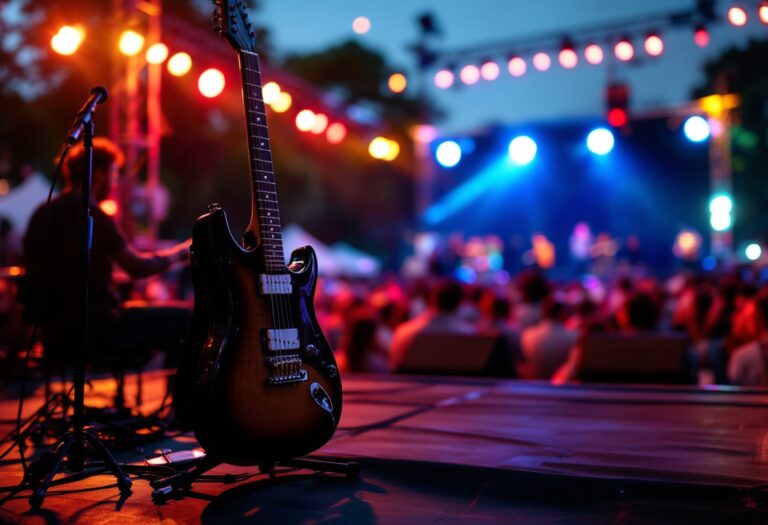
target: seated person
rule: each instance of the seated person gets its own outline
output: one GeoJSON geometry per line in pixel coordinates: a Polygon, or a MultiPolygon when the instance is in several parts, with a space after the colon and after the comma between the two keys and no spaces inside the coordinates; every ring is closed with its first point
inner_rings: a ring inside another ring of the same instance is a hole
{"type": "Polygon", "coordinates": [[[407,351],[416,337],[422,333],[439,334],[449,334],[454,333],[471,334],[476,333],[475,327],[460,318],[457,313],[463,295],[461,286],[458,282],[451,280],[442,281],[433,291],[430,308],[413,318],[399,325],[393,333],[390,354],[390,370],[397,371],[400,367],[407,351]]]}
{"type": "MultiPolygon", "coordinates": [[[[72,148],[62,167],[63,185],[61,193],[47,207],[45,203],[36,210],[29,223],[23,242],[24,261],[26,272],[22,295],[28,318],[40,325],[47,358],[73,359],[73,351],[82,339],[80,324],[80,297],[82,284],[80,275],[81,215],[81,181],[87,169],[87,159],[82,144],[72,148]]],[[[165,271],[175,263],[189,260],[189,240],[167,250],[149,253],[139,253],[126,241],[115,222],[98,207],[98,203],[110,195],[114,179],[123,161],[123,155],[117,146],[105,138],[94,138],[92,193],[93,240],[90,264],[89,289],[88,353],[121,350],[132,345],[146,347],[150,343],[141,339],[149,333],[184,331],[176,328],[190,316],[172,309],[166,312],[153,308],[145,320],[154,326],[144,333],[135,317],[126,324],[124,310],[112,276],[112,266],[115,262],[132,278],[144,277],[165,271]],[[164,325],[169,322],[176,323],[177,327],[164,325]]]]}
{"type": "Polygon", "coordinates": [[[762,288],[755,300],[755,315],[758,334],[756,339],[737,348],[734,352],[728,365],[728,378],[732,384],[741,386],[758,387],[768,387],[768,288],[762,288]]]}
{"type": "Polygon", "coordinates": [[[550,379],[560,366],[565,363],[573,346],[577,341],[578,333],[567,329],[564,323],[565,308],[563,304],[550,297],[543,304],[543,319],[537,323],[524,329],[521,335],[521,346],[524,363],[520,368],[521,377],[528,379],[550,379]]]}

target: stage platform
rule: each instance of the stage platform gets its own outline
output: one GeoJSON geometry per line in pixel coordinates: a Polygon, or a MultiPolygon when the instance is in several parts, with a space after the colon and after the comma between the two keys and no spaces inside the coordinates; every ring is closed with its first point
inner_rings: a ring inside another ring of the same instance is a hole
{"type": "MultiPolygon", "coordinates": [[[[251,468],[220,466],[211,473],[239,475],[228,484],[219,479],[197,482],[191,493],[163,504],[152,503],[148,481],[136,479],[132,494],[122,501],[110,475],[102,475],[52,489],[42,510],[30,512],[24,492],[5,500],[0,508],[0,523],[300,523],[315,524],[482,523],[763,524],[768,523],[768,501],[762,488],[768,485],[768,392],[755,390],[597,386],[551,386],[547,384],[487,379],[345,375],[345,405],[341,425],[334,439],[315,456],[360,460],[363,469],[359,480],[298,470],[271,479],[251,468]]],[[[197,446],[191,435],[162,439],[139,450],[122,450],[116,454],[121,462],[138,464],[157,448],[188,449],[197,446]]],[[[157,407],[164,393],[165,375],[153,372],[145,377],[145,411],[157,407]]],[[[0,464],[0,485],[9,486],[22,480],[17,455],[11,455],[0,464]]],[[[11,429],[17,404],[7,392],[0,406],[3,433],[11,429]]],[[[103,402],[113,383],[107,379],[94,381],[88,404],[103,402]]],[[[27,414],[42,403],[41,387],[27,402],[27,414]]]]}

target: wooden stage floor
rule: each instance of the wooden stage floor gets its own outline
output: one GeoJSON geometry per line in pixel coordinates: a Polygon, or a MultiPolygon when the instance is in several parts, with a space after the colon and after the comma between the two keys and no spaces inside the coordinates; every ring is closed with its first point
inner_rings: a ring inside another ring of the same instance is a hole
{"type": "MultiPolygon", "coordinates": [[[[0,523],[240,523],[373,524],[426,523],[677,524],[768,524],[768,501],[763,490],[768,484],[768,392],[714,389],[589,386],[554,387],[546,384],[485,379],[457,379],[398,376],[349,376],[345,378],[345,410],[335,438],[315,455],[359,460],[364,468],[359,479],[349,480],[337,475],[292,471],[271,479],[252,468],[220,466],[211,474],[236,474],[234,480],[207,480],[196,483],[190,493],[162,504],[153,504],[147,480],[135,479],[132,494],[122,501],[110,475],[101,475],[52,488],[42,510],[29,511],[26,492],[5,498],[0,508],[0,523]]],[[[117,451],[120,462],[139,464],[156,449],[189,449],[197,446],[191,435],[164,438],[139,449],[117,451]]],[[[151,372],[145,376],[143,412],[157,407],[164,393],[165,375],[151,372]]],[[[10,486],[21,482],[21,468],[16,454],[0,462],[0,485],[10,486]]],[[[8,391],[0,404],[1,433],[12,430],[17,404],[8,391]]],[[[103,403],[112,386],[111,380],[95,380],[87,403],[103,403]]],[[[25,413],[30,413],[42,403],[42,387],[27,401],[25,413]]]]}

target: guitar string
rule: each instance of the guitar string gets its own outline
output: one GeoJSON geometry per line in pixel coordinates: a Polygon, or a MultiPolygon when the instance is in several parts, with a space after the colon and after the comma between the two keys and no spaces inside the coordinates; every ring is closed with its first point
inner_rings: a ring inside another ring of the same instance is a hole
{"type": "MultiPolygon", "coordinates": [[[[274,191],[261,192],[265,196],[270,193],[276,196],[276,182],[273,169],[269,166],[266,160],[267,153],[271,153],[271,147],[266,118],[266,109],[263,102],[263,94],[261,90],[262,82],[258,55],[254,54],[252,60],[254,64],[252,77],[256,77],[255,88],[262,95],[256,99],[262,104],[256,107],[257,115],[264,120],[262,128],[256,123],[259,140],[266,142],[266,151],[259,151],[257,158],[259,173],[267,172],[273,176],[271,182],[274,191]]],[[[278,275],[286,273],[284,266],[284,252],[282,244],[282,237],[278,239],[275,233],[274,220],[278,221],[277,227],[281,236],[281,224],[279,220],[279,206],[275,197],[274,202],[276,210],[268,212],[271,218],[265,226],[263,233],[268,241],[265,246],[265,250],[269,251],[269,261],[268,265],[272,271],[278,272],[278,275]],[[277,256],[280,260],[281,265],[274,261],[277,256]],[[273,212],[277,217],[272,217],[273,212]]],[[[278,329],[290,329],[293,317],[290,298],[281,293],[272,301],[278,303],[278,316],[279,324],[278,329]]],[[[280,355],[287,358],[291,353],[291,349],[286,348],[278,350],[280,355]]],[[[271,202],[268,197],[262,201],[271,202]]],[[[257,181],[261,181],[261,177],[257,177],[257,181]]]]}

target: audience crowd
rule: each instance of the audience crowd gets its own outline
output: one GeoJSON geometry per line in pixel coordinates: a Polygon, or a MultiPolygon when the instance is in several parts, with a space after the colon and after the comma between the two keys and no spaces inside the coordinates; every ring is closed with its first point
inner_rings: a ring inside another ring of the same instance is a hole
{"type": "MultiPolygon", "coordinates": [[[[407,281],[394,277],[376,283],[327,279],[321,282],[316,299],[318,318],[343,370],[351,372],[398,372],[417,334],[497,334],[505,342],[506,351],[514,362],[514,376],[526,379],[550,380],[557,383],[578,381],[584,342],[592,333],[620,334],[623,341],[644,337],[653,344],[654,337],[669,335],[687,342],[687,365],[692,372],[692,383],[768,386],[768,286],[760,288],[754,275],[736,272],[718,277],[681,273],[665,281],[647,277],[623,277],[607,284],[596,279],[562,283],[551,282],[541,271],[531,270],[522,273],[508,285],[469,285],[442,278],[407,281]]],[[[621,354],[621,344],[611,350],[621,354]]]]}

